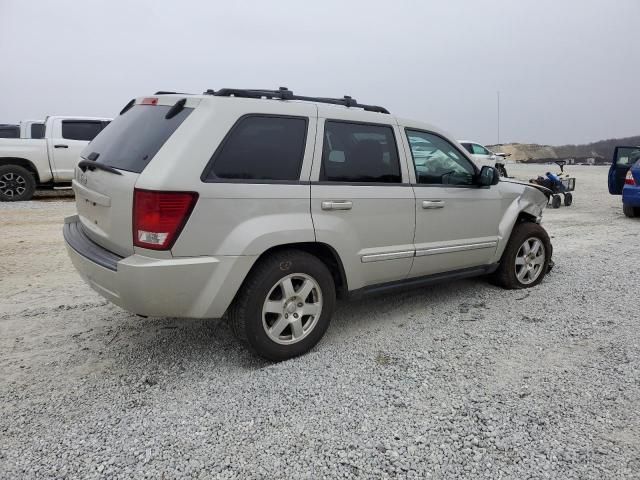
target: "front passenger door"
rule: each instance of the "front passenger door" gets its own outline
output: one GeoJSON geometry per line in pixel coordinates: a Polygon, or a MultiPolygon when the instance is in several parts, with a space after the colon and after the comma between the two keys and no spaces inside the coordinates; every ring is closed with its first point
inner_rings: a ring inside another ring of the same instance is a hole
{"type": "Polygon", "coordinates": [[[455,146],[443,137],[435,133],[407,128],[404,140],[407,149],[411,152],[415,177],[413,186],[416,198],[415,212],[416,220],[415,244],[416,254],[410,276],[415,277],[465,269],[491,263],[498,244],[498,228],[503,209],[501,197],[496,187],[480,187],[475,183],[478,170],[455,146]]]}
{"type": "Polygon", "coordinates": [[[640,159],[640,147],[617,146],[615,149],[612,163],[609,171],[608,180],[608,185],[610,194],[615,195],[621,195],[624,185],[627,172],[634,163],[640,159]]]}

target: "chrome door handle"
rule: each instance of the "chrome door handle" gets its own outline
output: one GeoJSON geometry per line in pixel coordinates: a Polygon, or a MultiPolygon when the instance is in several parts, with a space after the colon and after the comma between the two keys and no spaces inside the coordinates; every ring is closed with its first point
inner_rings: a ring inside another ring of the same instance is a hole
{"type": "Polygon", "coordinates": [[[426,200],[422,202],[422,208],[425,209],[437,209],[444,208],[445,204],[446,203],[442,200],[426,200]]]}
{"type": "Polygon", "coordinates": [[[321,206],[322,210],[351,210],[353,205],[352,201],[322,201],[321,206]]]}

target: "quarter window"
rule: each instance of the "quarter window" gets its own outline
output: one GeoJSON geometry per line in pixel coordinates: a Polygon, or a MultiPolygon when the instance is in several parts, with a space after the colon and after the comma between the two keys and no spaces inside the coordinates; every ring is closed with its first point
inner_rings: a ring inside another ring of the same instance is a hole
{"type": "Polygon", "coordinates": [[[216,178],[227,179],[266,180],[299,180],[306,140],[307,122],[306,118],[265,116],[256,115],[243,118],[238,122],[220,148],[214,155],[213,167],[205,180],[212,180],[216,178]]]}
{"type": "Polygon", "coordinates": [[[473,185],[475,170],[472,164],[450,143],[441,137],[434,134],[420,131],[406,130],[407,137],[411,148],[417,182],[419,184],[473,185]]]}
{"type": "Polygon", "coordinates": [[[401,183],[401,175],[397,147],[392,127],[386,126],[332,121],[326,121],[325,127],[320,181],[327,181],[361,183],[371,182],[392,183],[401,183]]]}
{"type": "Polygon", "coordinates": [[[62,120],[62,137],[71,140],[90,141],[94,139],[103,128],[102,122],[96,121],[74,121],[62,120]]]}

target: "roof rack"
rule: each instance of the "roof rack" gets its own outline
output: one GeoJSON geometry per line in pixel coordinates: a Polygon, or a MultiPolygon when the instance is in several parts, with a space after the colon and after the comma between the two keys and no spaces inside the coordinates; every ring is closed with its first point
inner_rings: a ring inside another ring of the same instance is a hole
{"type": "Polygon", "coordinates": [[[204,92],[205,95],[248,98],[261,99],[259,98],[289,100],[298,100],[339,105],[350,107],[361,108],[367,111],[389,114],[389,111],[384,107],[372,105],[360,104],[356,100],[349,96],[345,96],[341,98],[312,97],[295,95],[292,91],[285,87],[281,87],[277,90],[247,89],[238,89],[224,88],[216,91],[209,89],[204,92]]]}

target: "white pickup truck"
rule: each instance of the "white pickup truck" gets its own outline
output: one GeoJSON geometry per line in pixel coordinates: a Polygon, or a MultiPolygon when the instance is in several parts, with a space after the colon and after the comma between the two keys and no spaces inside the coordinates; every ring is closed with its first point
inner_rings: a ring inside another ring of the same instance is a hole
{"type": "Polygon", "coordinates": [[[0,138],[0,201],[13,201],[30,200],[37,188],[48,188],[68,186],[73,178],[75,167],[80,159],[80,151],[112,120],[107,118],[48,116],[44,123],[44,137],[39,139],[25,138],[0,138]]]}

